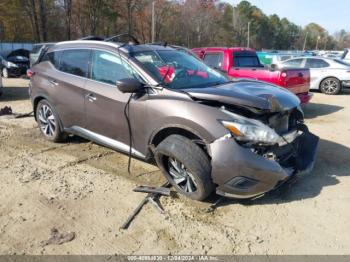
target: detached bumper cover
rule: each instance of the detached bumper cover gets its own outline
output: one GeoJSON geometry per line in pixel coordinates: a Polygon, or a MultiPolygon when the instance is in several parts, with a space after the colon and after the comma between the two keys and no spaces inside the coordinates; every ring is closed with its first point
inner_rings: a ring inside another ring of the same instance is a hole
{"type": "Polygon", "coordinates": [[[237,144],[233,138],[221,139],[215,141],[209,146],[212,158],[212,178],[214,183],[218,185],[217,189],[217,193],[226,197],[243,198],[249,198],[263,194],[279,186],[288,180],[293,176],[299,173],[307,173],[311,171],[314,165],[319,138],[306,130],[302,134],[292,142],[294,149],[293,159],[289,162],[288,166],[282,166],[277,161],[271,160],[257,154],[248,148],[245,148],[237,144]]]}

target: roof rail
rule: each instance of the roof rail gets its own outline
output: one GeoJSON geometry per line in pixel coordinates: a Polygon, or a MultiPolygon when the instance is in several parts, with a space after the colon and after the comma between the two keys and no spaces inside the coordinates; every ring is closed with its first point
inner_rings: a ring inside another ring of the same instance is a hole
{"type": "Polygon", "coordinates": [[[120,34],[113,36],[109,37],[105,39],[104,40],[104,41],[109,42],[117,42],[119,41],[115,41],[122,37],[125,36],[127,36],[137,45],[141,43],[137,40],[137,38],[132,35],[128,33],[122,33],[124,34],[120,34]]]}
{"type": "Polygon", "coordinates": [[[105,41],[105,38],[104,37],[89,35],[90,36],[83,37],[78,40],[92,40],[101,41],[105,41]]]}
{"type": "Polygon", "coordinates": [[[161,42],[157,42],[147,43],[149,45],[160,45],[165,47],[169,44],[165,41],[163,42],[159,41],[161,42]]]}

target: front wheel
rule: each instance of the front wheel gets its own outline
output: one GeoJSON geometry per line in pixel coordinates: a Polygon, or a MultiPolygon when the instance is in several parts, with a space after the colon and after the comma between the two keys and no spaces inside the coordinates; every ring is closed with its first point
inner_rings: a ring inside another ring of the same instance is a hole
{"type": "Polygon", "coordinates": [[[211,166],[209,158],[202,149],[188,138],[178,135],[171,135],[165,139],[156,147],[155,156],[158,166],[168,180],[176,189],[180,193],[194,200],[203,200],[211,194],[214,188],[214,185],[211,179],[211,166]]]}
{"type": "Polygon", "coordinates": [[[341,90],[341,85],[340,81],[336,78],[331,77],[323,80],[320,85],[320,91],[325,94],[331,95],[335,95],[339,93],[341,90]]]}

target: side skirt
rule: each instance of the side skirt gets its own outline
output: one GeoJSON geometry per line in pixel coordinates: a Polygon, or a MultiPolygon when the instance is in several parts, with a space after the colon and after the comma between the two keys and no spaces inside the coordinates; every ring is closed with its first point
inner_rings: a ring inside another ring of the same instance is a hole
{"type": "MultiPolygon", "coordinates": [[[[73,126],[70,128],[66,128],[64,129],[66,132],[74,134],[82,137],[114,150],[118,151],[129,154],[129,145],[125,144],[121,142],[102,135],[96,133],[78,126],[73,126]]],[[[132,147],[131,153],[132,151],[132,155],[143,160],[147,157],[141,153],[133,148],[132,147]]]]}

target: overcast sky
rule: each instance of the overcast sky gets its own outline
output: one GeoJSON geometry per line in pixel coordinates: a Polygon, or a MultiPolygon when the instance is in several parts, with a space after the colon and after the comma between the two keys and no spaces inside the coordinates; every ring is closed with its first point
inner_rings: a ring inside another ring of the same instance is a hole
{"type": "MultiPolygon", "coordinates": [[[[332,34],[336,31],[343,29],[350,31],[350,0],[278,0],[247,0],[252,4],[258,7],[267,15],[276,14],[281,18],[285,17],[296,24],[304,26],[311,22],[319,24],[332,34]]],[[[230,3],[236,5],[241,1],[239,0],[223,0],[230,3]]]]}

